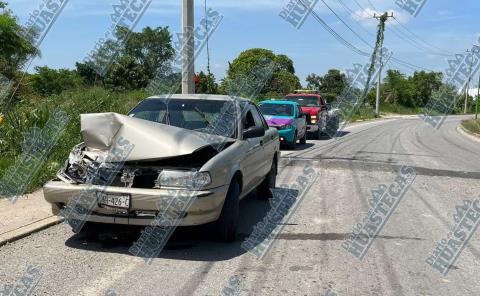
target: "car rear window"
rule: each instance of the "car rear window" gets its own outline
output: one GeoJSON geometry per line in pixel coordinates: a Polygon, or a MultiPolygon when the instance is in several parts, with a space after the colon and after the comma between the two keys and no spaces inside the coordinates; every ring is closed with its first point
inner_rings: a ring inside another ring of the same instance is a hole
{"type": "Polygon", "coordinates": [[[311,96],[289,96],[284,98],[287,99],[285,100],[297,102],[300,106],[305,107],[314,107],[319,106],[318,99],[317,97],[311,96]]]}
{"type": "Polygon", "coordinates": [[[293,105],[289,104],[270,104],[266,103],[268,104],[261,104],[260,107],[259,107],[263,115],[280,116],[293,116],[293,105]]]}

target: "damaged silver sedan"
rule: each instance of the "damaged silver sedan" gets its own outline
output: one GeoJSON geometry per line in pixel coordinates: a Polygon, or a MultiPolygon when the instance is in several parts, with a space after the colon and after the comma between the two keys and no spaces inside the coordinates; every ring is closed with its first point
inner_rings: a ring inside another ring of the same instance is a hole
{"type": "Polygon", "coordinates": [[[54,215],[66,208],[72,197],[86,191],[95,193],[95,203],[88,217],[88,224],[103,223],[133,225],[149,225],[162,210],[157,206],[177,197],[176,191],[189,191],[195,199],[193,203],[182,216],[179,226],[199,225],[215,221],[219,235],[228,242],[235,239],[239,214],[239,201],[256,188],[259,198],[271,198],[271,188],[275,187],[280,144],[277,130],[270,129],[256,106],[248,100],[226,96],[200,95],[174,95],[173,97],[161,96],[151,97],[139,103],[127,116],[114,113],[88,114],[81,115],[81,131],[84,141],[73,149],[63,169],[57,174],[57,178],[44,186],[45,199],[51,204],[54,215]],[[122,159],[110,160],[106,156],[119,141],[129,141],[133,149],[122,159]]]}

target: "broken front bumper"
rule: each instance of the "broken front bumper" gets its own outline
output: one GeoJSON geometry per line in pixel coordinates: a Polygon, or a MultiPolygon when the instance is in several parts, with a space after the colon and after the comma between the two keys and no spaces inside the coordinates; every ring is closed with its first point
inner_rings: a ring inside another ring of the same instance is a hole
{"type": "MultiPolygon", "coordinates": [[[[151,225],[160,210],[156,207],[159,201],[167,202],[180,194],[180,191],[185,192],[185,190],[149,189],[98,186],[90,185],[80,185],[70,184],[60,181],[51,181],[45,185],[43,189],[46,201],[52,204],[52,211],[56,216],[74,196],[79,195],[82,191],[89,192],[101,191],[110,194],[129,194],[131,197],[130,208],[127,210],[121,210],[99,207],[97,203],[87,221],[100,223],[133,225],[140,225],[144,226],[151,225]]],[[[228,185],[217,188],[193,192],[195,200],[187,211],[180,223],[179,226],[191,226],[204,224],[215,221],[219,218],[228,189],[228,185]]]]}

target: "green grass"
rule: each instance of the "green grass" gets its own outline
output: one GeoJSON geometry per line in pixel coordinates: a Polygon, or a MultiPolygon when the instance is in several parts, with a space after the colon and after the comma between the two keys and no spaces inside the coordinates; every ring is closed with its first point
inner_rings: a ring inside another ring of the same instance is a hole
{"type": "Polygon", "coordinates": [[[124,115],[142,99],[148,97],[147,93],[143,91],[119,92],[108,91],[102,88],[94,87],[66,91],[60,94],[44,98],[35,98],[21,101],[5,115],[5,121],[0,128],[0,178],[2,177],[6,169],[17,161],[22,153],[22,144],[24,140],[24,134],[36,127],[43,128],[56,109],[62,110],[68,114],[71,120],[39,170],[30,181],[29,192],[33,191],[55,176],[56,172],[62,167],[73,146],[83,141],[80,134],[80,114],[87,113],[116,112],[124,115]]]}
{"type": "Polygon", "coordinates": [[[469,131],[478,135],[480,135],[480,118],[479,120],[475,120],[474,119],[470,120],[466,120],[462,121],[462,126],[469,131]]]}

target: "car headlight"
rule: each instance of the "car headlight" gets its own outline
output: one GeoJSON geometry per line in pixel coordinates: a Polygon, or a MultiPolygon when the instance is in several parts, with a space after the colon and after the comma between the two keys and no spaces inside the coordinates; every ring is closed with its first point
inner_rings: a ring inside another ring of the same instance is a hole
{"type": "Polygon", "coordinates": [[[282,125],[278,128],[281,130],[293,129],[294,127],[291,125],[282,125]]]}
{"type": "Polygon", "coordinates": [[[316,119],[312,119],[311,122],[313,124],[317,123],[317,120],[316,119]]]}
{"type": "Polygon", "coordinates": [[[155,182],[155,188],[168,187],[180,188],[195,189],[200,189],[210,184],[211,184],[211,175],[207,172],[183,171],[165,170],[160,171],[157,179],[155,182]]]}
{"type": "Polygon", "coordinates": [[[315,115],[311,115],[311,119],[317,119],[317,116],[315,115]]]}

